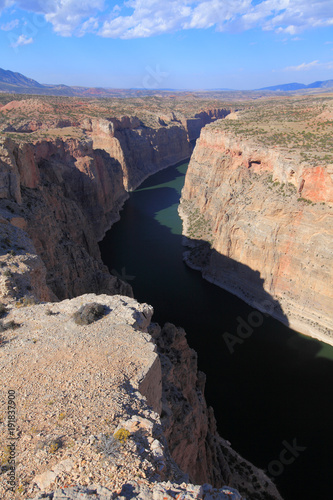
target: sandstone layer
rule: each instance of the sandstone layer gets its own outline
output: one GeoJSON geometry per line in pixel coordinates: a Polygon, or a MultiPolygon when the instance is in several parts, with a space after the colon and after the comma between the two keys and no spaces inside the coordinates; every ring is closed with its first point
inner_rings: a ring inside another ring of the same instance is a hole
{"type": "MultiPolygon", "coordinates": [[[[1,420],[1,459],[0,494],[3,499],[33,498],[37,493],[50,493],[55,488],[65,488],[72,485],[107,488],[113,498],[119,495],[126,484],[133,479],[152,492],[162,480],[183,483],[182,490],[195,490],[188,482],[203,484],[212,481],[216,487],[231,486],[248,498],[267,499],[280,499],[278,492],[266,475],[242,458],[217,434],[212,410],[207,408],[204,397],[204,376],[197,371],[197,355],[187,344],[184,331],[168,323],[163,329],[151,322],[153,311],[152,306],[138,303],[130,297],[89,294],[59,302],[8,309],[4,324],[9,326],[1,336],[1,409],[7,407],[8,391],[15,391],[15,410],[17,416],[11,440],[7,427],[9,421],[7,417],[1,420]],[[6,490],[9,468],[8,444],[17,438],[15,448],[17,488],[15,494],[6,490]],[[74,315],[86,304],[97,304],[102,307],[103,314],[90,324],[83,324],[74,315]]],[[[196,492],[199,499],[203,492],[198,486],[196,492]]],[[[206,494],[212,489],[206,486],[206,494]]]]}
{"type": "Polygon", "coordinates": [[[333,344],[333,324],[331,310],[333,300],[332,251],[332,211],[333,193],[332,166],[320,165],[312,167],[296,154],[262,146],[253,139],[243,139],[219,127],[218,122],[204,127],[192,155],[182,193],[180,212],[184,222],[183,230],[189,250],[185,254],[186,263],[201,271],[205,278],[237,295],[258,309],[271,315],[300,332],[333,344]]]}

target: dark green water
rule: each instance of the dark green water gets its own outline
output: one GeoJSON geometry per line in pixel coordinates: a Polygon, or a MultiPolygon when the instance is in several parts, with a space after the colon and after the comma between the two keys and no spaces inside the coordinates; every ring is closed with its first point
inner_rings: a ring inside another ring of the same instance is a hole
{"type": "Polygon", "coordinates": [[[132,285],[136,300],[154,305],[154,319],[161,324],[168,321],[185,328],[189,344],[199,353],[199,368],[207,374],[206,395],[208,403],[214,407],[220,434],[231,442],[234,448],[259,467],[269,471],[285,500],[329,498],[333,484],[332,472],[333,418],[332,392],[333,382],[333,348],[298,334],[275,320],[265,316],[262,326],[254,328],[253,334],[241,344],[236,344],[232,355],[223,338],[225,331],[236,335],[239,317],[246,321],[254,310],[238,298],[204,280],[199,272],[190,269],[182,262],[181,221],[176,213],[187,165],[169,168],[150,177],[130,197],[121,213],[121,219],[107,234],[100,246],[103,260],[112,272],[122,275],[132,285]],[[303,448],[293,453],[283,452],[287,444],[303,448]],[[280,455],[290,463],[281,464],[280,455]]]}

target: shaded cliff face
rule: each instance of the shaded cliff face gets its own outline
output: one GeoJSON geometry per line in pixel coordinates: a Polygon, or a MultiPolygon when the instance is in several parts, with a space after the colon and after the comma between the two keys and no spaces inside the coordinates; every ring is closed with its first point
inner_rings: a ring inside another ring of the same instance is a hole
{"type": "Polygon", "coordinates": [[[202,111],[196,114],[194,118],[190,118],[186,120],[186,126],[190,140],[194,140],[199,138],[201,129],[206,125],[218,119],[221,119],[230,114],[230,109],[211,109],[209,110],[202,111]]]}
{"type": "Polygon", "coordinates": [[[166,125],[157,129],[142,126],[139,120],[135,117],[125,117],[118,120],[114,119],[104,120],[86,120],[85,125],[92,138],[94,149],[102,149],[119,162],[123,172],[124,186],[127,191],[133,190],[146,178],[151,174],[178,162],[189,158],[191,151],[187,130],[173,117],[166,117],[161,121],[166,125]]]}
{"type": "Polygon", "coordinates": [[[173,459],[184,472],[189,474],[190,481],[199,484],[209,483],[219,488],[226,484],[237,489],[245,498],[270,499],[281,499],[275,486],[262,471],[247,461],[231,448],[229,443],[222,439],[217,431],[213,409],[207,407],[204,394],[206,376],[197,369],[197,353],[188,346],[185,330],[167,322],[162,329],[157,324],[152,324],[148,330],[156,343],[162,370],[162,410],[161,419],[164,432],[170,453],[173,459]]]}
{"type": "Polygon", "coordinates": [[[37,254],[42,260],[46,268],[46,284],[58,299],[80,295],[86,291],[131,294],[131,288],[109,274],[107,269],[101,262],[97,240],[102,237],[104,229],[117,217],[122,201],[127,197],[123,185],[121,168],[115,160],[102,151],[97,152],[93,150],[91,142],[75,140],[44,140],[33,144],[16,144],[8,139],[3,146],[2,164],[11,169],[11,173],[15,178],[15,183],[8,183],[17,187],[15,191],[9,189],[5,198],[17,203],[11,210],[20,212],[23,218],[25,230],[31,238],[37,254]]]}
{"type": "Polygon", "coordinates": [[[181,200],[180,212],[184,221],[184,234],[189,238],[187,244],[196,248],[186,253],[186,260],[193,267],[202,270],[204,277],[243,298],[246,302],[288,324],[300,332],[317,337],[329,343],[333,342],[331,307],[333,297],[331,257],[330,247],[332,239],[332,215],[333,185],[330,167],[321,166],[313,167],[301,162],[297,155],[287,155],[277,149],[267,149],[250,140],[241,139],[213,124],[203,129],[189,165],[181,200]]]}

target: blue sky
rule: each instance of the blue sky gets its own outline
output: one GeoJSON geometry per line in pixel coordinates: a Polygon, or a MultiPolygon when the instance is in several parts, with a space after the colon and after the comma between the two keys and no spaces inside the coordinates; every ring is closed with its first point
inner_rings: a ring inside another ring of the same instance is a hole
{"type": "Polygon", "coordinates": [[[121,1],[95,0],[0,0],[0,67],[22,73],[42,83],[126,88],[130,87],[196,89],[222,88],[249,89],[296,81],[304,83],[320,80],[333,79],[333,0],[163,0],[135,0],[121,1]]]}

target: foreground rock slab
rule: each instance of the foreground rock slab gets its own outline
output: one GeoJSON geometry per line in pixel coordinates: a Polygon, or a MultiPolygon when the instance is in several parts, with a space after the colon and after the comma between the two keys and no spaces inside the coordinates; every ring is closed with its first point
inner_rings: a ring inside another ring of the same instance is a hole
{"type": "Polygon", "coordinates": [[[129,500],[132,498],[136,498],[144,500],[167,500],[175,498],[185,500],[200,499],[211,500],[246,500],[234,488],[225,487],[218,489],[214,489],[211,485],[205,484],[201,486],[183,483],[179,484],[167,482],[163,482],[153,485],[150,489],[134,481],[131,481],[123,485],[120,495],[116,496],[109,490],[100,486],[93,488],[76,487],[57,490],[48,494],[39,494],[33,500],[43,500],[41,499],[54,500],[58,499],[67,500],[112,500],[116,498],[124,500],[129,500]]]}
{"type": "MultiPolygon", "coordinates": [[[[8,440],[8,418],[2,418],[0,425],[1,472],[0,477],[0,497],[4,500],[27,498],[101,498],[129,497],[126,485],[135,479],[143,498],[199,498],[200,486],[194,486],[193,497],[189,479],[197,476],[202,483],[210,476],[219,487],[229,483],[234,489],[239,484],[245,492],[254,492],[258,499],[280,499],[278,492],[262,471],[242,459],[216,432],[212,410],[207,408],[203,394],[204,378],[197,372],[196,353],[188,347],[183,330],[168,323],[163,329],[151,323],[153,308],[126,296],[86,294],[73,299],[24,307],[21,303],[8,310],[3,321],[5,329],[1,337],[1,409],[7,408],[9,391],[15,395],[15,423],[12,437],[15,441],[15,469],[16,480],[14,492],[7,490],[10,471],[8,440]],[[159,484],[169,480],[170,487],[159,484]],[[79,485],[87,490],[74,489],[79,485]]],[[[206,498],[223,498],[221,491],[207,486],[206,498]]]]}

